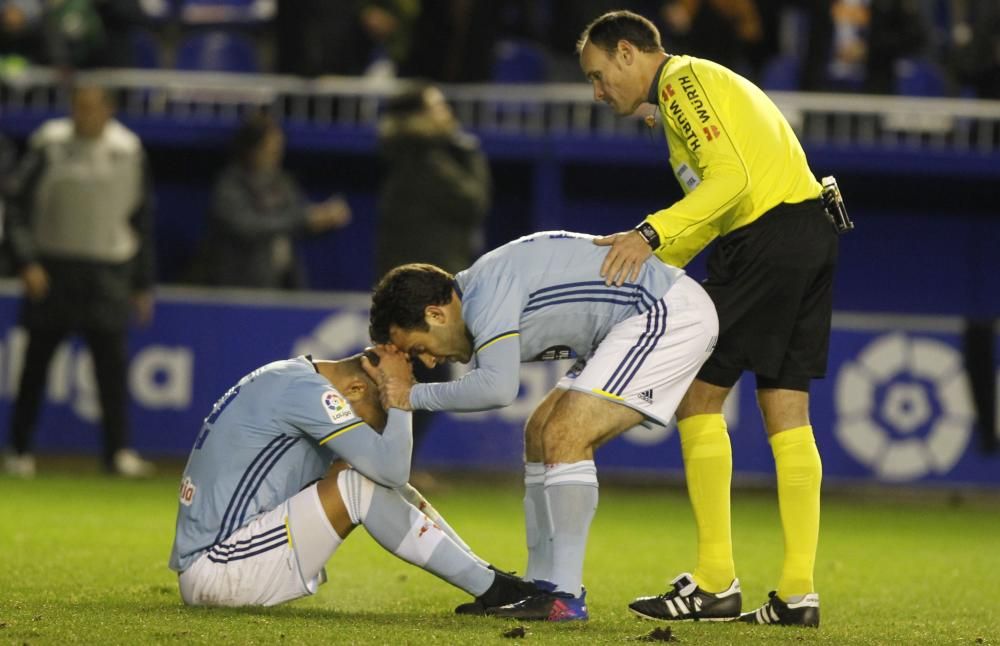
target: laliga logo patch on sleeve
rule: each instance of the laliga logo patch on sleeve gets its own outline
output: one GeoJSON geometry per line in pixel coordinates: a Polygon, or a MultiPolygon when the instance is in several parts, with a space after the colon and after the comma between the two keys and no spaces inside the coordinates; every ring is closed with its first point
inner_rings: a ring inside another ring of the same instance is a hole
{"type": "Polygon", "coordinates": [[[323,393],[322,400],[323,405],[329,417],[334,424],[339,424],[356,417],[348,402],[334,390],[329,390],[323,393]]]}

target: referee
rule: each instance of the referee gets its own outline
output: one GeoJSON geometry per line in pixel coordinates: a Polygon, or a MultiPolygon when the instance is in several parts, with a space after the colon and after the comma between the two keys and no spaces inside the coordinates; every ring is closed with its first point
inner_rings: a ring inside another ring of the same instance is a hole
{"type": "Polygon", "coordinates": [[[578,44],[581,67],[593,88],[595,100],[606,102],[618,115],[631,115],[644,103],[655,105],[669,145],[669,163],[686,196],[669,207],[647,216],[635,229],[598,239],[595,243],[611,246],[601,272],[609,284],[635,279],[643,261],[653,253],[666,263],[683,267],[711,241],[720,238],[709,258],[705,287],[717,307],[720,323],[718,343],[677,410],[687,483],[698,532],[698,558],[694,574],[680,574],[666,594],[638,599],[629,606],[636,614],[655,619],[740,619],[745,622],[814,626],[819,625],[819,600],[812,582],[818,536],[822,468],[808,414],[810,380],[825,376],[832,309],[832,284],[839,240],[821,201],[822,188],[809,169],[803,150],[786,119],[760,89],[733,71],[707,60],[664,53],[658,31],[650,21],[626,10],[602,14],[585,29],[578,44]],[[732,555],[730,520],[731,447],[722,410],[726,397],[744,369],[756,374],[757,397],[775,460],[785,552],[779,584],[763,606],[741,616],[741,595],[732,555]]]}

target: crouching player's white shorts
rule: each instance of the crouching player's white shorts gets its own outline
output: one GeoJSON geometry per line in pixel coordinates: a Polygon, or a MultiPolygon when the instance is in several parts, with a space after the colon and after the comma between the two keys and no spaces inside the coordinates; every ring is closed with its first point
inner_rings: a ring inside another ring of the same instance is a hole
{"type": "Polygon", "coordinates": [[[638,411],[657,424],[667,425],[704,362],[709,358],[717,342],[718,322],[716,310],[706,291],[693,279],[684,275],[650,310],[624,320],[615,325],[590,356],[579,359],[556,386],[585,392],[624,404],[638,411]]]}
{"type": "Polygon", "coordinates": [[[179,588],[185,604],[212,606],[271,606],[315,593],[320,585],[326,581],[324,565],[342,541],[330,524],[322,507],[315,484],[303,490],[274,509],[256,518],[207,551],[179,576],[179,588]]]}

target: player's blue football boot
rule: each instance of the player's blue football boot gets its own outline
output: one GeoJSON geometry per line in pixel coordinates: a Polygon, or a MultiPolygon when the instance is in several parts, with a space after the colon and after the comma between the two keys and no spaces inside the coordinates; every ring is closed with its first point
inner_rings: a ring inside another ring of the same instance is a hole
{"type": "Polygon", "coordinates": [[[556,584],[550,581],[539,579],[531,580],[539,590],[543,592],[554,592],[556,588],[556,584]]]}
{"type": "Polygon", "coordinates": [[[558,591],[544,592],[515,603],[487,610],[487,614],[498,617],[532,620],[561,622],[566,621],[584,621],[590,619],[586,603],[586,589],[583,588],[579,597],[575,597],[569,593],[558,591]]]}

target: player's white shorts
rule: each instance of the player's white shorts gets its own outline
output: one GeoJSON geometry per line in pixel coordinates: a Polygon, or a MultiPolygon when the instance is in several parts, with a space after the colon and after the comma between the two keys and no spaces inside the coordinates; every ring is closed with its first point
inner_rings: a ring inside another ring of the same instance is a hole
{"type": "Polygon", "coordinates": [[[182,598],[186,604],[212,606],[271,606],[315,593],[327,577],[323,566],[342,541],[330,525],[319,499],[315,484],[303,490],[274,509],[256,518],[210,549],[179,575],[179,585],[182,598]]]}
{"type": "Polygon", "coordinates": [[[667,425],[702,365],[710,356],[718,338],[718,318],[712,301],[703,288],[689,276],[683,276],[649,311],[626,319],[615,325],[590,356],[579,359],[556,387],[590,393],[631,407],[657,423],[667,425]]]}

